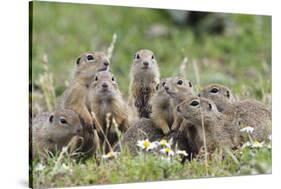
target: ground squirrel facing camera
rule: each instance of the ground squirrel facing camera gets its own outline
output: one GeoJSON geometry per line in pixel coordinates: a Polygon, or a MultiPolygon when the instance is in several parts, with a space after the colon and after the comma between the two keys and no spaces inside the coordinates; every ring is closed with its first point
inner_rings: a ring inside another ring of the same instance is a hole
{"type": "Polygon", "coordinates": [[[231,116],[238,120],[239,120],[239,124],[241,128],[247,126],[253,127],[254,129],[252,136],[254,140],[262,141],[266,139],[271,132],[271,112],[265,105],[258,101],[253,99],[248,99],[239,101],[237,100],[235,101],[231,92],[228,88],[222,85],[212,84],[205,87],[199,94],[201,96],[212,100],[218,106],[220,111],[226,115],[231,116]]]}
{"type": "Polygon", "coordinates": [[[52,113],[46,112],[37,115],[32,121],[31,131],[32,133],[32,157],[38,154],[44,157],[47,151],[54,153],[61,150],[65,146],[67,145],[74,136],[82,136],[82,126],[79,118],[77,114],[71,110],[63,109],[61,110],[57,110],[52,113]]]}
{"type": "Polygon", "coordinates": [[[121,132],[125,132],[129,128],[130,122],[130,117],[129,108],[126,103],[123,99],[120,91],[119,90],[118,85],[115,78],[111,72],[107,71],[97,72],[93,81],[90,85],[88,98],[89,102],[89,107],[90,111],[94,113],[98,122],[106,134],[111,146],[118,140],[117,136],[116,129],[120,130],[121,132]]]}
{"type": "Polygon", "coordinates": [[[158,65],[155,57],[153,52],[149,50],[143,49],[137,52],[134,56],[133,61],[130,72],[130,76],[129,97],[129,103],[131,107],[135,107],[138,117],[142,117],[149,118],[151,113],[151,99],[152,95],[156,92],[156,87],[159,82],[160,75],[158,65]]]}
{"type": "Polygon", "coordinates": [[[57,108],[63,108],[70,109],[76,112],[79,116],[83,124],[86,128],[90,128],[93,126],[94,122],[90,113],[87,107],[87,103],[86,98],[87,98],[89,85],[95,74],[100,71],[108,70],[110,63],[105,53],[101,52],[86,52],[76,59],[76,67],[74,71],[74,77],[70,85],[60,98],[57,105],[57,108]]]}
{"type": "Polygon", "coordinates": [[[197,141],[191,141],[197,144],[198,149],[195,151],[198,151],[203,145],[204,136],[203,133],[203,127],[204,125],[206,144],[208,150],[212,150],[217,147],[227,147],[232,148],[237,147],[240,143],[240,133],[238,125],[238,120],[234,119],[219,112],[215,104],[211,100],[204,98],[193,96],[191,96],[177,106],[177,113],[185,119],[189,120],[191,124],[187,126],[191,126],[197,131],[193,133],[197,136],[190,136],[191,133],[187,133],[187,137],[192,138],[197,141]]]}
{"type": "Polygon", "coordinates": [[[176,130],[183,120],[176,114],[175,110],[175,106],[185,99],[185,96],[192,95],[193,91],[193,87],[190,81],[186,80],[181,77],[168,77],[170,78],[163,79],[157,87],[157,92],[152,98],[152,113],[151,117],[157,127],[161,129],[166,136],[171,130],[176,130]]]}

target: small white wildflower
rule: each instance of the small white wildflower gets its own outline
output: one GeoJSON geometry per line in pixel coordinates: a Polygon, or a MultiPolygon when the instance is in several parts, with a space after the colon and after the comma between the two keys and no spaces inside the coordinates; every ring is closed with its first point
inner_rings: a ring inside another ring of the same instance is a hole
{"type": "Polygon", "coordinates": [[[265,142],[261,142],[255,141],[253,142],[251,147],[256,148],[262,148],[264,143],[265,142]]]}
{"type": "Polygon", "coordinates": [[[62,169],[66,171],[71,171],[71,168],[64,163],[62,165],[62,169]]]}
{"type": "Polygon", "coordinates": [[[170,162],[171,161],[171,157],[169,156],[161,156],[160,158],[161,160],[170,162]]]}
{"type": "Polygon", "coordinates": [[[252,146],[251,142],[247,141],[247,142],[243,144],[242,149],[244,149],[244,148],[252,146]]]}
{"type": "Polygon", "coordinates": [[[245,128],[240,129],[240,132],[252,133],[254,130],[254,128],[249,126],[247,127],[243,127],[245,128]]]}
{"type": "Polygon", "coordinates": [[[188,155],[185,150],[177,150],[176,153],[177,155],[188,156],[188,155]]]}
{"type": "Polygon", "coordinates": [[[41,163],[37,164],[37,166],[35,167],[35,171],[43,171],[44,170],[46,166],[41,163]]]}
{"type": "Polygon", "coordinates": [[[164,147],[171,148],[171,144],[172,142],[170,139],[169,143],[167,140],[163,139],[159,142],[160,147],[161,146],[164,147]]]}
{"type": "Polygon", "coordinates": [[[268,138],[271,142],[272,139],[272,137],[271,133],[268,137],[268,138]]]}
{"type": "Polygon", "coordinates": [[[109,159],[116,158],[119,154],[119,152],[115,152],[111,151],[101,157],[104,159],[109,159]]]}
{"type": "Polygon", "coordinates": [[[162,149],[161,148],[160,152],[169,156],[174,156],[174,151],[170,148],[167,147],[162,149]]]}
{"type": "Polygon", "coordinates": [[[147,151],[154,149],[158,146],[158,143],[156,142],[151,142],[147,139],[145,140],[143,140],[137,141],[137,146],[141,148],[146,150],[147,151]]]}

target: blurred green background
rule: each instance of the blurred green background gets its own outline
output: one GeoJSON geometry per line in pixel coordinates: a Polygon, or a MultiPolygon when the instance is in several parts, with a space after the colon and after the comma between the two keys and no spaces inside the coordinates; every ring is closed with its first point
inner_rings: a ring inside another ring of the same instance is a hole
{"type": "Polygon", "coordinates": [[[42,62],[47,57],[50,71],[54,76],[54,84],[57,97],[63,92],[66,86],[64,82],[69,80],[77,57],[82,53],[89,50],[106,51],[112,40],[113,33],[118,34],[112,59],[112,71],[116,76],[121,90],[126,97],[128,90],[130,65],[134,54],[138,49],[147,48],[153,50],[160,67],[161,77],[165,77],[179,74],[181,63],[186,56],[188,60],[185,70],[187,78],[199,87],[211,82],[217,82],[225,84],[232,88],[235,93],[245,98],[250,96],[271,105],[271,16],[266,16],[235,14],[216,14],[223,18],[224,32],[209,32],[208,27],[216,24],[217,20],[206,19],[195,26],[191,24],[177,24],[167,11],[158,9],[136,8],[82,4],[62,3],[36,2],[33,4],[32,69],[32,82],[34,83],[44,71],[42,62]]]}

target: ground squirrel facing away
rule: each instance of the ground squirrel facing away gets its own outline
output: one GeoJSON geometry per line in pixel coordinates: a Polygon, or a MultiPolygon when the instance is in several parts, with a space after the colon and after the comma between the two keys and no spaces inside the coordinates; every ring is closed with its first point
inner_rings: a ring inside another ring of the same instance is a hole
{"type": "Polygon", "coordinates": [[[177,113],[181,116],[188,120],[191,124],[187,125],[192,127],[197,132],[190,133],[186,133],[187,139],[191,142],[197,145],[198,149],[196,149],[197,153],[203,145],[204,138],[203,131],[203,127],[204,125],[206,144],[208,150],[212,150],[218,147],[227,147],[232,148],[237,147],[240,143],[240,136],[239,125],[238,120],[234,119],[223,114],[218,111],[216,106],[211,100],[204,98],[200,98],[195,96],[191,96],[177,106],[177,113]],[[197,135],[192,137],[192,134],[197,135]]]}
{"type": "Polygon", "coordinates": [[[129,108],[126,103],[123,99],[121,93],[118,88],[118,85],[112,73],[108,71],[104,71],[96,73],[94,80],[90,85],[88,98],[90,106],[89,107],[90,111],[94,113],[97,121],[103,130],[112,147],[117,140],[118,134],[116,128],[122,132],[126,132],[129,127],[131,119],[130,118],[129,108]]]}
{"type": "Polygon", "coordinates": [[[160,74],[157,62],[153,52],[149,50],[143,49],[137,52],[134,57],[130,72],[130,76],[129,97],[129,103],[131,107],[135,107],[138,117],[142,117],[149,118],[151,113],[151,98],[153,94],[154,94],[156,90],[156,86],[159,82],[160,74]]]}
{"type": "Polygon", "coordinates": [[[132,125],[123,136],[120,147],[120,143],[116,143],[114,147],[114,151],[121,151],[121,146],[122,146],[123,149],[128,149],[131,155],[137,155],[138,150],[137,141],[142,140],[149,139],[149,141],[152,141],[161,140],[164,136],[161,130],[155,126],[153,121],[150,119],[145,118],[141,118],[132,125]]]}
{"type": "Polygon", "coordinates": [[[219,106],[221,111],[226,115],[231,116],[238,120],[241,128],[248,126],[255,128],[252,134],[251,134],[254,140],[262,141],[266,139],[271,132],[271,112],[265,105],[258,101],[253,99],[249,99],[238,101],[232,100],[232,94],[230,90],[226,87],[221,85],[216,84],[212,84],[205,87],[199,94],[203,97],[213,100],[216,105],[219,106]]]}
{"type": "Polygon", "coordinates": [[[75,112],[71,110],[64,109],[62,110],[57,110],[53,113],[45,112],[37,115],[32,121],[31,129],[32,143],[32,157],[38,154],[43,157],[45,157],[47,151],[54,153],[60,151],[63,147],[67,145],[74,136],[82,136],[82,126],[80,120],[78,116],[75,112]]]}
{"type": "Polygon", "coordinates": [[[83,124],[87,128],[91,128],[94,122],[90,113],[87,107],[87,103],[86,99],[87,99],[89,85],[92,80],[94,76],[97,72],[110,69],[109,68],[110,63],[105,53],[101,52],[88,52],[81,55],[76,61],[76,67],[74,71],[74,77],[70,85],[60,98],[57,105],[57,108],[63,108],[70,109],[76,112],[79,116],[83,124]]]}

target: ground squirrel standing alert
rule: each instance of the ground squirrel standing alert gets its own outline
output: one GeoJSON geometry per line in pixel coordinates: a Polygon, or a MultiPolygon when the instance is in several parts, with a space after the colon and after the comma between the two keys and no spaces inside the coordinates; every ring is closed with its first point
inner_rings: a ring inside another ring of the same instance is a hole
{"type": "Polygon", "coordinates": [[[212,84],[207,86],[200,92],[200,96],[205,97],[214,101],[214,102],[224,114],[234,117],[239,121],[240,128],[248,126],[255,128],[252,134],[253,139],[260,141],[265,140],[271,132],[271,112],[265,105],[258,101],[253,99],[249,99],[238,101],[233,100],[233,96],[230,90],[226,86],[216,84],[212,84]]]}
{"type": "Polygon", "coordinates": [[[88,52],[81,55],[76,61],[76,67],[74,71],[74,77],[70,85],[67,90],[63,93],[57,106],[60,108],[70,109],[76,112],[79,116],[84,126],[90,128],[93,126],[94,122],[90,113],[87,107],[87,103],[86,98],[87,98],[89,85],[94,76],[97,72],[110,69],[109,68],[110,63],[105,53],[101,52],[88,52]]]}
{"type": "Polygon", "coordinates": [[[139,118],[143,117],[149,118],[151,113],[151,96],[155,93],[157,84],[159,83],[160,74],[157,62],[153,52],[149,50],[143,49],[137,52],[134,56],[133,61],[130,72],[130,80],[131,78],[129,89],[129,103],[131,107],[135,107],[139,118]]]}
{"type": "Polygon", "coordinates": [[[193,91],[193,87],[190,81],[184,79],[180,77],[171,77],[161,80],[160,84],[158,85],[156,94],[152,98],[152,113],[151,117],[157,127],[161,129],[166,136],[171,130],[176,130],[181,123],[181,119],[177,115],[175,111],[175,106],[179,104],[183,100],[185,99],[185,96],[192,95],[193,91]]]}
{"type": "Polygon", "coordinates": [[[107,135],[107,137],[112,147],[118,138],[116,131],[116,129],[121,130],[119,131],[124,132],[129,128],[130,120],[130,115],[128,107],[126,103],[123,99],[120,91],[119,91],[117,83],[112,73],[108,71],[97,72],[93,81],[90,85],[88,98],[90,106],[90,111],[94,113],[98,123],[99,123],[103,130],[107,135]]]}
{"type": "Polygon", "coordinates": [[[54,153],[61,150],[65,146],[66,146],[73,137],[78,135],[79,137],[82,133],[82,126],[79,118],[77,114],[71,110],[64,109],[60,110],[56,110],[54,113],[45,112],[37,115],[32,121],[32,155],[34,158],[37,153],[41,156],[45,156],[47,151],[54,153]]]}

